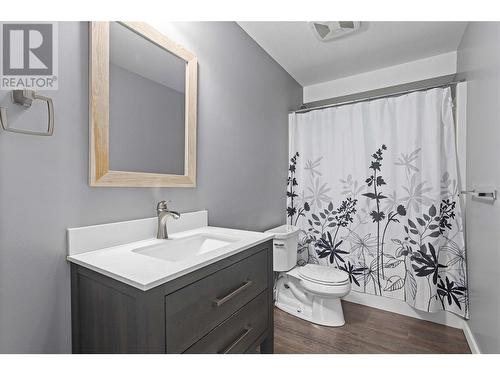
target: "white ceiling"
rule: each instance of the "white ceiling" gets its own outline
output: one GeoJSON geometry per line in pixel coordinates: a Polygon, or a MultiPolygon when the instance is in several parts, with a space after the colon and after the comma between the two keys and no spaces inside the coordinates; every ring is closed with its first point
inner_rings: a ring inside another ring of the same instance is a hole
{"type": "Polygon", "coordinates": [[[320,42],[313,33],[309,22],[237,22],[241,27],[270,55],[291,75],[303,86],[323,82],[382,68],[457,50],[468,22],[362,22],[361,30],[349,36],[328,42],[320,42]]]}

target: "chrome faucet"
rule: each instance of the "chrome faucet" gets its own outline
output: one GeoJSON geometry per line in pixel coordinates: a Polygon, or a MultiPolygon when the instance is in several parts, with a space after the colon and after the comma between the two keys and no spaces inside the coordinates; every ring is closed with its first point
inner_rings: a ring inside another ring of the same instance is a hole
{"type": "Polygon", "coordinates": [[[168,201],[163,200],[157,203],[157,209],[158,220],[157,239],[168,239],[167,224],[167,217],[170,216],[175,219],[179,219],[181,215],[177,212],[168,210],[167,203],[171,201],[168,201]]]}

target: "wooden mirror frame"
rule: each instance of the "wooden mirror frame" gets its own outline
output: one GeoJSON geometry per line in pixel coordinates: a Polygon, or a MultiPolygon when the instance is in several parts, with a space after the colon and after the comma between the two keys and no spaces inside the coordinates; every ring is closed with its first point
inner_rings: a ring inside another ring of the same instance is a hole
{"type": "Polygon", "coordinates": [[[184,175],[119,171],[109,170],[109,26],[109,22],[90,22],[90,57],[89,66],[90,72],[89,107],[89,186],[127,187],[196,187],[196,132],[197,110],[197,57],[178,44],[170,40],[148,24],[140,22],[120,22],[121,24],[173,54],[186,61],[185,96],[185,150],[184,175]]]}

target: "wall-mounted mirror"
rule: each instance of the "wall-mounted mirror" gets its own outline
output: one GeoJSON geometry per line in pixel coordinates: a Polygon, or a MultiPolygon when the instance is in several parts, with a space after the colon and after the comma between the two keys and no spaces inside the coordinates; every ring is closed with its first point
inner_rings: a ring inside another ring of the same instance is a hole
{"type": "Polygon", "coordinates": [[[151,187],[196,186],[196,106],[197,84],[197,60],[194,55],[147,24],[135,22],[92,22],[90,28],[91,55],[90,126],[90,186],[151,187]]]}

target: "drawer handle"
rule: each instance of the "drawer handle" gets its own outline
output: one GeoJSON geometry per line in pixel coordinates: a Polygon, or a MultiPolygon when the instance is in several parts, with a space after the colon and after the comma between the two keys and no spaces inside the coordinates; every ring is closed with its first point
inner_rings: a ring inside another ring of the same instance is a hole
{"type": "Polygon", "coordinates": [[[225,297],[218,299],[215,300],[214,303],[217,307],[219,307],[246,289],[252,285],[252,281],[250,280],[249,280],[244,283],[244,284],[227,295],[225,297]]]}
{"type": "Polygon", "coordinates": [[[218,354],[226,354],[230,352],[232,350],[251,332],[253,328],[249,327],[251,328],[245,329],[245,330],[236,340],[222,351],[218,352],[218,354]]]}

